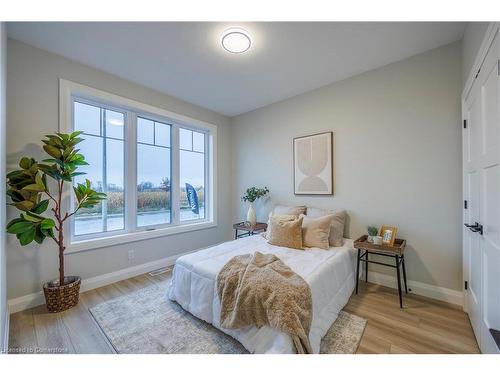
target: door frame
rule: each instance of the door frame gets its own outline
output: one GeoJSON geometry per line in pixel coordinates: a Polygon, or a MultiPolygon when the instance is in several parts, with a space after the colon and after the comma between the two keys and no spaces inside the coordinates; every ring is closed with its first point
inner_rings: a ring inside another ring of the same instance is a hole
{"type": "Polygon", "coordinates": [[[478,71],[482,65],[495,36],[496,32],[500,29],[500,22],[491,22],[488,27],[483,38],[481,45],[477,53],[473,64],[470,71],[462,92],[461,98],[462,108],[465,101],[472,87],[476,77],[478,71]]]}

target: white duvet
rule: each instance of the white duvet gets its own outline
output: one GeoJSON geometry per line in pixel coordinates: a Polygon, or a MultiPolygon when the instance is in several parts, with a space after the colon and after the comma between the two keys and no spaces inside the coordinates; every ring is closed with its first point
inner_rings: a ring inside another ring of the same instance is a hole
{"type": "Polygon", "coordinates": [[[228,242],[209,248],[185,255],[176,260],[168,295],[169,299],[176,301],[186,310],[195,316],[209,323],[238,340],[250,353],[295,353],[294,346],[289,335],[266,326],[259,328],[254,326],[237,330],[228,330],[220,328],[220,304],[216,287],[216,278],[222,268],[233,256],[257,252],[274,254],[307,282],[311,288],[313,305],[313,318],[309,338],[314,353],[319,353],[321,340],[337,317],[340,310],[344,307],[353,291],[355,283],[355,253],[352,240],[346,239],[343,247],[333,247],[328,250],[311,248],[304,251],[270,245],[262,236],[256,235],[228,242]]]}

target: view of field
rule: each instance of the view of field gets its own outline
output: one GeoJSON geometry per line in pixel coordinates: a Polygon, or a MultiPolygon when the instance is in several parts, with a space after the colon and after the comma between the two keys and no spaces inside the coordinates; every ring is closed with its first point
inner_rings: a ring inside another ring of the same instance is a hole
{"type": "MultiPolygon", "coordinates": [[[[107,231],[124,229],[124,193],[120,191],[112,191],[107,193],[107,200],[92,208],[80,209],[75,218],[75,235],[82,235],[103,231],[105,225],[107,231]],[[106,212],[103,216],[103,203],[105,207],[106,212]]],[[[144,189],[152,191],[138,191],[137,196],[137,226],[146,226],[170,223],[171,218],[170,201],[170,192],[156,188],[144,189]]],[[[180,216],[181,221],[200,219],[205,218],[204,207],[204,189],[200,187],[196,189],[199,203],[199,214],[193,213],[188,203],[185,189],[181,189],[180,216]]]]}

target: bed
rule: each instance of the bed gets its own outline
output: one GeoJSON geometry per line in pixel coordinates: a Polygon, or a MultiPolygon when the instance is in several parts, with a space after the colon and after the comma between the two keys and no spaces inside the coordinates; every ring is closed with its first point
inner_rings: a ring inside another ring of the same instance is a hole
{"type": "Polygon", "coordinates": [[[343,247],[332,247],[328,250],[310,248],[304,251],[271,245],[259,234],[224,243],[182,256],[176,261],[168,293],[168,298],[180,304],[184,309],[200,319],[204,320],[237,340],[251,353],[295,353],[294,345],[289,335],[266,326],[259,328],[254,326],[243,329],[229,330],[220,327],[220,302],[217,294],[216,279],[220,270],[232,257],[257,251],[274,254],[307,282],[311,289],[313,305],[313,316],[309,339],[314,353],[319,353],[321,339],[326,333],[353,292],[355,284],[355,252],[352,239],[345,239],[343,247]]]}

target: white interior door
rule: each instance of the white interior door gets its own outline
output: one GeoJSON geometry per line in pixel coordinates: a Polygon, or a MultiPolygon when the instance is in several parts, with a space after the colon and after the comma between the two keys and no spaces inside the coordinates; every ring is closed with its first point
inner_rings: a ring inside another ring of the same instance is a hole
{"type": "Polygon", "coordinates": [[[478,223],[478,228],[464,228],[464,256],[465,276],[468,283],[466,294],[466,307],[478,342],[482,352],[489,353],[499,353],[498,348],[489,329],[500,330],[500,164],[500,57],[499,38],[497,33],[489,50],[480,71],[465,103],[464,116],[467,122],[467,127],[464,131],[464,194],[469,207],[464,212],[465,223],[471,224],[478,223]]]}
{"type": "Polygon", "coordinates": [[[479,144],[480,153],[478,166],[480,171],[481,197],[480,222],[483,226],[483,235],[480,239],[482,251],[483,305],[481,321],[481,341],[480,345],[483,352],[498,352],[498,348],[495,343],[489,329],[500,329],[500,202],[500,91],[499,38],[497,34],[482,66],[478,79],[481,88],[482,116],[479,144]]]}
{"type": "MultiPolygon", "coordinates": [[[[479,128],[481,124],[481,102],[478,88],[475,84],[465,104],[465,115],[466,127],[464,130],[464,194],[467,205],[467,209],[464,210],[464,223],[471,225],[479,221],[480,213],[480,183],[478,163],[479,156],[478,143],[479,128]]],[[[466,306],[472,326],[478,342],[480,341],[481,333],[480,325],[481,309],[482,282],[481,278],[482,270],[482,256],[478,234],[464,226],[464,233],[463,237],[464,247],[464,264],[466,265],[465,276],[467,285],[466,296],[466,306]]]]}

